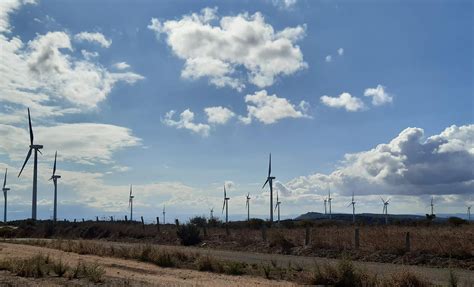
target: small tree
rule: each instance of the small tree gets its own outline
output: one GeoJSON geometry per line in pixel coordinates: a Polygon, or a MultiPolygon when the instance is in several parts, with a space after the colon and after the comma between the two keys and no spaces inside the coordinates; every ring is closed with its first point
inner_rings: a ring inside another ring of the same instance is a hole
{"type": "Polygon", "coordinates": [[[190,219],[190,223],[195,225],[199,227],[204,227],[206,225],[207,221],[205,217],[200,216],[196,216],[196,217],[190,219]]]}
{"type": "Polygon", "coordinates": [[[180,225],[177,230],[177,235],[179,238],[182,245],[187,246],[191,245],[195,245],[201,242],[200,232],[199,227],[193,224],[189,223],[188,224],[180,225]]]}

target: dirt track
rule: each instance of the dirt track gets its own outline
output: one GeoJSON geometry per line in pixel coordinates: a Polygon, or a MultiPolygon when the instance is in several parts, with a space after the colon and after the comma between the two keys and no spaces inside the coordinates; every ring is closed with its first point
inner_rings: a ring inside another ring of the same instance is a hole
{"type": "MultiPolygon", "coordinates": [[[[107,269],[106,275],[111,277],[126,278],[133,278],[145,283],[155,283],[159,286],[250,286],[291,286],[291,283],[275,281],[269,281],[262,278],[256,278],[247,276],[239,277],[179,269],[161,268],[154,265],[135,261],[112,258],[103,258],[95,256],[67,253],[52,249],[16,244],[0,243],[0,255],[5,256],[28,256],[40,252],[69,260],[74,264],[79,260],[96,261],[107,269]]],[[[170,250],[178,250],[182,252],[208,254],[217,259],[237,261],[248,263],[262,263],[269,264],[276,263],[282,267],[287,267],[290,263],[299,265],[306,269],[312,269],[315,263],[322,264],[336,264],[337,260],[313,257],[267,254],[218,250],[203,248],[175,246],[159,246],[159,248],[170,250]]],[[[381,277],[388,277],[403,270],[407,270],[420,276],[429,279],[432,283],[443,286],[447,286],[449,282],[449,269],[379,263],[361,262],[353,262],[357,267],[364,269],[381,277]]],[[[454,273],[458,276],[461,286],[474,286],[474,271],[455,269],[454,273]]],[[[129,246],[135,244],[129,243],[94,241],[103,244],[119,246],[129,246]]]]}
{"type": "MultiPolygon", "coordinates": [[[[69,264],[74,265],[81,261],[88,263],[97,263],[105,268],[107,277],[116,281],[111,285],[117,285],[121,282],[124,282],[120,285],[151,286],[295,286],[291,283],[246,276],[234,276],[180,269],[162,268],[155,265],[131,260],[127,260],[89,255],[81,255],[74,253],[69,253],[57,250],[33,246],[17,244],[0,243],[0,258],[24,258],[33,256],[39,253],[46,254],[53,258],[60,259],[69,264]]],[[[56,285],[42,279],[41,283],[31,280],[31,286],[35,286],[39,283],[41,286],[56,285]]],[[[29,284],[23,279],[24,283],[17,286],[26,286],[22,284],[29,284]]],[[[0,277],[5,275],[0,274],[0,277]]]]}

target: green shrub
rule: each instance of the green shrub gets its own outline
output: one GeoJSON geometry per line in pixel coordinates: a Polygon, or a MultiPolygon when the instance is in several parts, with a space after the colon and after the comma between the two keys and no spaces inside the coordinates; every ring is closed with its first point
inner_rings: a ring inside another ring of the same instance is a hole
{"type": "Polygon", "coordinates": [[[225,265],[227,266],[224,268],[226,274],[233,275],[241,275],[245,273],[245,269],[247,265],[246,263],[238,262],[229,262],[225,265]]]}
{"type": "Polygon", "coordinates": [[[465,220],[458,217],[450,217],[448,220],[449,224],[456,226],[460,226],[461,225],[466,224],[469,222],[465,220]]]}
{"type": "Polygon", "coordinates": [[[201,271],[207,271],[212,272],[216,271],[213,264],[214,260],[208,255],[207,256],[201,257],[196,261],[196,265],[198,270],[201,271]]]}
{"type": "Polygon", "coordinates": [[[202,216],[197,216],[195,217],[190,219],[190,223],[195,225],[199,227],[203,227],[206,226],[207,222],[206,218],[202,216]]]}
{"type": "Polygon", "coordinates": [[[167,252],[159,252],[154,260],[154,263],[159,266],[162,267],[174,267],[175,265],[172,259],[170,254],[167,252]]]}
{"type": "Polygon", "coordinates": [[[198,227],[196,225],[192,224],[184,224],[186,225],[181,225],[179,226],[177,231],[177,235],[179,238],[182,245],[186,246],[195,245],[201,242],[200,231],[198,227]]]}

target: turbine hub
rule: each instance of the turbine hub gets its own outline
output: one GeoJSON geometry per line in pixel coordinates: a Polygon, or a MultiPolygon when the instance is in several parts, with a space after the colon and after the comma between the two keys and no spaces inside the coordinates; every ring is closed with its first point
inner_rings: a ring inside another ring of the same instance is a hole
{"type": "Polygon", "coordinates": [[[43,149],[43,145],[30,145],[30,148],[35,149],[39,150],[37,149],[43,149]]]}

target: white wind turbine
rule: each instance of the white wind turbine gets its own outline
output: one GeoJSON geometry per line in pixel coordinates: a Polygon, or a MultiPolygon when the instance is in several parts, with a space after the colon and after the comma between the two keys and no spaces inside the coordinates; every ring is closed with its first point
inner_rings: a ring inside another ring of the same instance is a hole
{"type": "Polygon", "coordinates": [[[247,216],[247,221],[251,220],[250,219],[250,199],[251,199],[249,195],[249,192],[247,196],[246,195],[246,200],[247,216]]]}
{"type": "Polygon", "coordinates": [[[163,205],[163,212],[162,210],[163,218],[163,224],[166,224],[166,220],[165,216],[166,212],[165,209],[165,205],[163,205]]]}
{"type": "Polygon", "coordinates": [[[7,221],[7,192],[11,189],[6,187],[7,177],[7,173],[8,169],[5,170],[5,171],[3,187],[2,189],[4,196],[4,223],[8,222],[7,221]]]}
{"type": "Polygon", "coordinates": [[[226,226],[228,222],[228,200],[231,199],[227,197],[225,183],[224,185],[224,199],[223,203],[222,214],[224,211],[224,207],[226,212],[225,220],[226,226]]]}
{"type": "Polygon", "coordinates": [[[328,199],[324,198],[324,214],[327,215],[327,200],[328,199]]]}
{"type": "Polygon", "coordinates": [[[346,207],[348,207],[352,205],[352,210],[353,210],[352,214],[353,216],[353,220],[352,220],[355,225],[355,204],[356,202],[354,200],[354,191],[352,194],[352,199],[348,206],[346,207]]]}
{"type": "Polygon", "coordinates": [[[280,223],[280,208],[281,202],[279,200],[279,194],[277,189],[277,201],[275,206],[275,210],[279,210],[277,212],[278,226],[280,223]]]}
{"type": "Polygon", "coordinates": [[[210,218],[212,221],[213,217],[214,208],[210,208],[210,218]]]}
{"type": "Polygon", "coordinates": [[[387,200],[384,200],[381,196],[381,199],[383,203],[383,213],[381,213],[385,215],[385,223],[388,224],[388,207],[390,199],[389,197],[387,200]]]}
{"type": "Polygon", "coordinates": [[[56,166],[57,156],[57,152],[56,150],[55,157],[53,168],[53,172],[51,177],[50,180],[53,180],[54,188],[54,204],[53,217],[53,221],[56,222],[57,218],[57,180],[62,177],[61,176],[56,174],[56,166]]]}
{"type": "Polygon", "coordinates": [[[328,197],[327,201],[329,205],[329,219],[332,219],[332,209],[331,202],[333,198],[331,198],[331,192],[330,187],[329,185],[329,190],[328,197]]]}
{"type": "Polygon", "coordinates": [[[130,221],[133,222],[133,202],[134,196],[132,194],[132,185],[130,185],[129,201],[130,215],[130,221]]]}
{"type": "Polygon", "coordinates": [[[471,207],[473,206],[467,206],[467,211],[468,221],[471,221],[471,207]]]}

